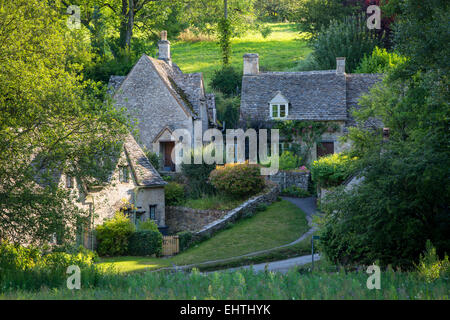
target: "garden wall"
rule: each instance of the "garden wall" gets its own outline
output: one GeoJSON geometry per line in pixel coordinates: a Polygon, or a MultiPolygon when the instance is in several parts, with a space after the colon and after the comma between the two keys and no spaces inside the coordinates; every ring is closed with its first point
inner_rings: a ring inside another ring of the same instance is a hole
{"type": "Polygon", "coordinates": [[[282,190],[292,186],[300,187],[304,190],[308,190],[309,179],[310,173],[308,172],[281,171],[280,171],[274,175],[269,176],[269,180],[270,180],[278,184],[281,189],[282,190]]]}
{"type": "Polygon", "coordinates": [[[257,207],[261,205],[268,205],[276,201],[278,197],[280,191],[279,186],[271,186],[271,189],[267,192],[261,195],[258,195],[248,200],[236,208],[232,210],[227,212],[224,216],[217,220],[205,226],[199,231],[194,234],[194,238],[198,239],[211,236],[216,232],[226,227],[228,223],[234,222],[245,216],[250,215],[255,212],[257,207]]]}
{"type": "Polygon", "coordinates": [[[182,231],[189,231],[193,232],[197,231],[201,229],[212,222],[217,220],[221,218],[227,214],[227,210],[201,210],[189,208],[173,206],[166,206],[166,225],[170,234],[176,233],[182,231]]]}

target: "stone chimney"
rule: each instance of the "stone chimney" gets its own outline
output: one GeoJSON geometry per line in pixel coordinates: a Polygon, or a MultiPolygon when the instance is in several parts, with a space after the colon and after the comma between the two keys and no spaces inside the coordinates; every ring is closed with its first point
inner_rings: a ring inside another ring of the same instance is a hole
{"type": "Polygon", "coordinates": [[[337,57],[336,60],[336,73],[339,74],[344,74],[345,72],[345,57],[337,57]]]}
{"type": "Polygon", "coordinates": [[[159,59],[169,62],[171,60],[170,47],[170,41],[167,40],[167,31],[161,31],[161,39],[158,43],[159,51],[159,59]]]}
{"type": "Polygon", "coordinates": [[[243,74],[246,75],[255,75],[259,74],[259,55],[257,54],[248,53],[243,56],[243,74]]]}

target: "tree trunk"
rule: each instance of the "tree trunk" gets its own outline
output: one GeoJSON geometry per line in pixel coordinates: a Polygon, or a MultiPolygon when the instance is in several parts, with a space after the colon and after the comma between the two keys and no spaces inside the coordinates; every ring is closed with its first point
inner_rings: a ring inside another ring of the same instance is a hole
{"type": "Polygon", "coordinates": [[[120,46],[123,50],[130,47],[132,34],[134,23],[134,0],[122,0],[121,18],[120,29],[120,46]]]}

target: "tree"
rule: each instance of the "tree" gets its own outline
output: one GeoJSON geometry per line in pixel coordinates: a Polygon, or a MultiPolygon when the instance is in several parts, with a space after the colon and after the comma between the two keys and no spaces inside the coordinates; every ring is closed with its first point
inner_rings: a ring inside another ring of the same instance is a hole
{"type": "Polygon", "coordinates": [[[46,242],[56,233],[64,236],[64,230],[73,227],[82,214],[74,204],[67,191],[58,185],[58,177],[62,172],[77,176],[81,180],[87,180],[97,171],[96,177],[102,179],[111,168],[111,161],[99,161],[109,159],[118,153],[120,137],[126,130],[127,121],[120,110],[115,109],[109,101],[104,101],[102,91],[96,84],[84,81],[81,75],[80,54],[85,54],[77,40],[81,31],[69,29],[66,25],[66,17],[45,2],[34,0],[20,0],[13,2],[3,2],[0,8],[0,111],[0,238],[20,242],[46,242]],[[90,170],[85,170],[88,163],[90,170]]]}
{"type": "Polygon", "coordinates": [[[442,59],[450,54],[447,44],[449,40],[448,23],[450,13],[448,1],[430,1],[405,0],[389,2],[390,9],[397,14],[393,30],[394,46],[407,60],[388,73],[382,84],[375,87],[360,101],[361,109],[354,113],[360,124],[374,116],[383,121],[384,126],[390,128],[389,141],[382,142],[380,131],[367,132],[361,128],[352,130],[349,138],[357,137],[359,146],[363,146],[365,151],[361,159],[364,181],[355,189],[348,191],[339,191],[325,202],[324,209],[327,213],[323,229],[323,250],[333,261],[344,263],[372,263],[378,259],[382,265],[391,264],[407,268],[412,267],[424,250],[428,238],[434,244],[440,256],[450,251],[450,216],[448,207],[450,191],[450,158],[448,120],[450,116],[448,85],[449,65],[448,59],[442,59]]]}

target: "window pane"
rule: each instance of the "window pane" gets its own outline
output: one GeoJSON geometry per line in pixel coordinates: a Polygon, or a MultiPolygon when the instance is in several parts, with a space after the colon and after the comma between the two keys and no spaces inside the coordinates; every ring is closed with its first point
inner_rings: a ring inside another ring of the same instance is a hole
{"type": "Polygon", "coordinates": [[[273,118],[277,118],[278,116],[278,105],[272,105],[272,116],[273,118]]]}
{"type": "Polygon", "coordinates": [[[280,117],[285,117],[286,115],[286,105],[280,105],[280,117]]]}

